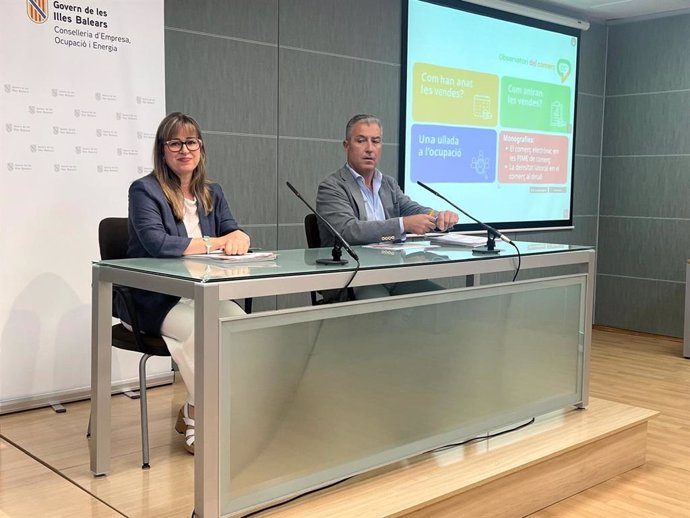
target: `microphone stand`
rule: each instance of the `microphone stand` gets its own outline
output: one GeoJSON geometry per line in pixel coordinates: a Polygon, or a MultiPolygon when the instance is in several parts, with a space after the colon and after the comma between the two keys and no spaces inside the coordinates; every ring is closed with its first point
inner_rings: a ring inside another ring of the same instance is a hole
{"type": "Polygon", "coordinates": [[[336,239],[333,246],[331,251],[332,257],[331,259],[325,258],[318,258],[314,261],[318,264],[333,265],[343,265],[348,263],[348,259],[342,259],[342,246],[340,242],[336,239]]]}
{"type": "Polygon", "coordinates": [[[495,255],[501,252],[500,250],[495,248],[495,237],[497,237],[491,230],[487,230],[487,242],[485,246],[481,247],[473,248],[472,253],[491,255],[495,255]]]}
{"type": "Polygon", "coordinates": [[[348,260],[342,258],[342,248],[344,247],[350,256],[359,264],[359,260],[358,256],[345,240],[326,219],[321,216],[302,196],[293,186],[289,181],[285,181],[288,187],[310,210],[329,230],[335,238],[335,241],[331,252],[332,254],[332,259],[324,258],[316,259],[316,263],[328,265],[343,265],[348,263],[348,260]]]}
{"type": "Polygon", "coordinates": [[[487,231],[487,243],[485,247],[473,248],[471,252],[478,254],[495,255],[501,252],[495,246],[495,238],[497,237],[506,242],[515,246],[509,238],[491,226],[480,221],[466,212],[455,204],[439,193],[420,181],[417,181],[416,183],[433,194],[445,201],[464,215],[475,222],[487,231]]]}

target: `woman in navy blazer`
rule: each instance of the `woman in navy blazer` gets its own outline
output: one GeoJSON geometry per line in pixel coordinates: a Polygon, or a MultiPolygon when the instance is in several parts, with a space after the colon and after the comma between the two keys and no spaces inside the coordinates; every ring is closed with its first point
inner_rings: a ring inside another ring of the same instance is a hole
{"type": "MultiPolygon", "coordinates": [[[[154,145],[154,169],[150,174],[132,183],[129,190],[129,232],[128,257],[172,258],[192,254],[208,253],[220,249],[231,255],[247,253],[250,245],[250,237],[240,229],[232,215],[220,185],[208,181],[206,174],[206,153],[199,125],[194,119],[176,111],[168,116],[159,124],[154,145]]],[[[133,296],[141,327],[144,332],[162,336],[179,368],[188,392],[187,401],[180,410],[175,429],[185,435],[185,447],[190,453],[194,453],[194,301],[143,290],[133,290],[133,296]]],[[[244,313],[233,301],[221,302],[221,317],[244,313]]],[[[127,322],[128,316],[124,308],[118,308],[123,321],[127,322]]]]}

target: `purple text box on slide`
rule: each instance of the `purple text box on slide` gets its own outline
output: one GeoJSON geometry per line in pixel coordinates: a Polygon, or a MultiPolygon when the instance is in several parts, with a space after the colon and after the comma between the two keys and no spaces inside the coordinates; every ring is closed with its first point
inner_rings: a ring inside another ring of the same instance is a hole
{"type": "Polygon", "coordinates": [[[496,156],[497,136],[496,131],[489,129],[467,128],[437,125],[422,125],[416,124],[412,126],[410,151],[411,155],[411,169],[410,176],[413,181],[434,182],[450,182],[467,183],[494,182],[496,175],[496,156]]]}

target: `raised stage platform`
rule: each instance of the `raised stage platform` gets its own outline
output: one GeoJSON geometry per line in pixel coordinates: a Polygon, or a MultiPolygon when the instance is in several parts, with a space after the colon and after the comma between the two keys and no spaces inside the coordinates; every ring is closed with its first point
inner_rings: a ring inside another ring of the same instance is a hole
{"type": "Polygon", "coordinates": [[[587,410],[565,410],[543,416],[524,429],[494,438],[479,440],[450,450],[424,455],[350,479],[337,486],[314,493],[274,509],[265,511],[254,516],[277,518],[320,517],[336,518],[341,517],[373,518],[406,516],[413,517],[518,517],[527,515],[645,463],[648,421],[658,412],[591,397],[587,410]]]}

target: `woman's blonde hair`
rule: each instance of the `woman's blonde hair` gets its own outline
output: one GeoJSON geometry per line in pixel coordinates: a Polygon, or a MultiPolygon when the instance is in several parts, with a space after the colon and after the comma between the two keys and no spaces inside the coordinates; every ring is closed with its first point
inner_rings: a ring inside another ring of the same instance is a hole
{"type": "Polygon", "coordinates": [[[167,200],[171,206],[174,214],[178,220],[182,220],[184,216],[184,199],[179,178],[168,166],[164,159],[165,142],[174,138],[180,128],[193,130],[201,141],[200,154],[200,160],[192,175],[190,189],[203,208],[206,215],[212,211],[212,195],[206,173],[206,153],[199,124],[190,116],[175,111],[164,118],[157,129],[153,152],[154,175],[158,181],[167,200]]]}

